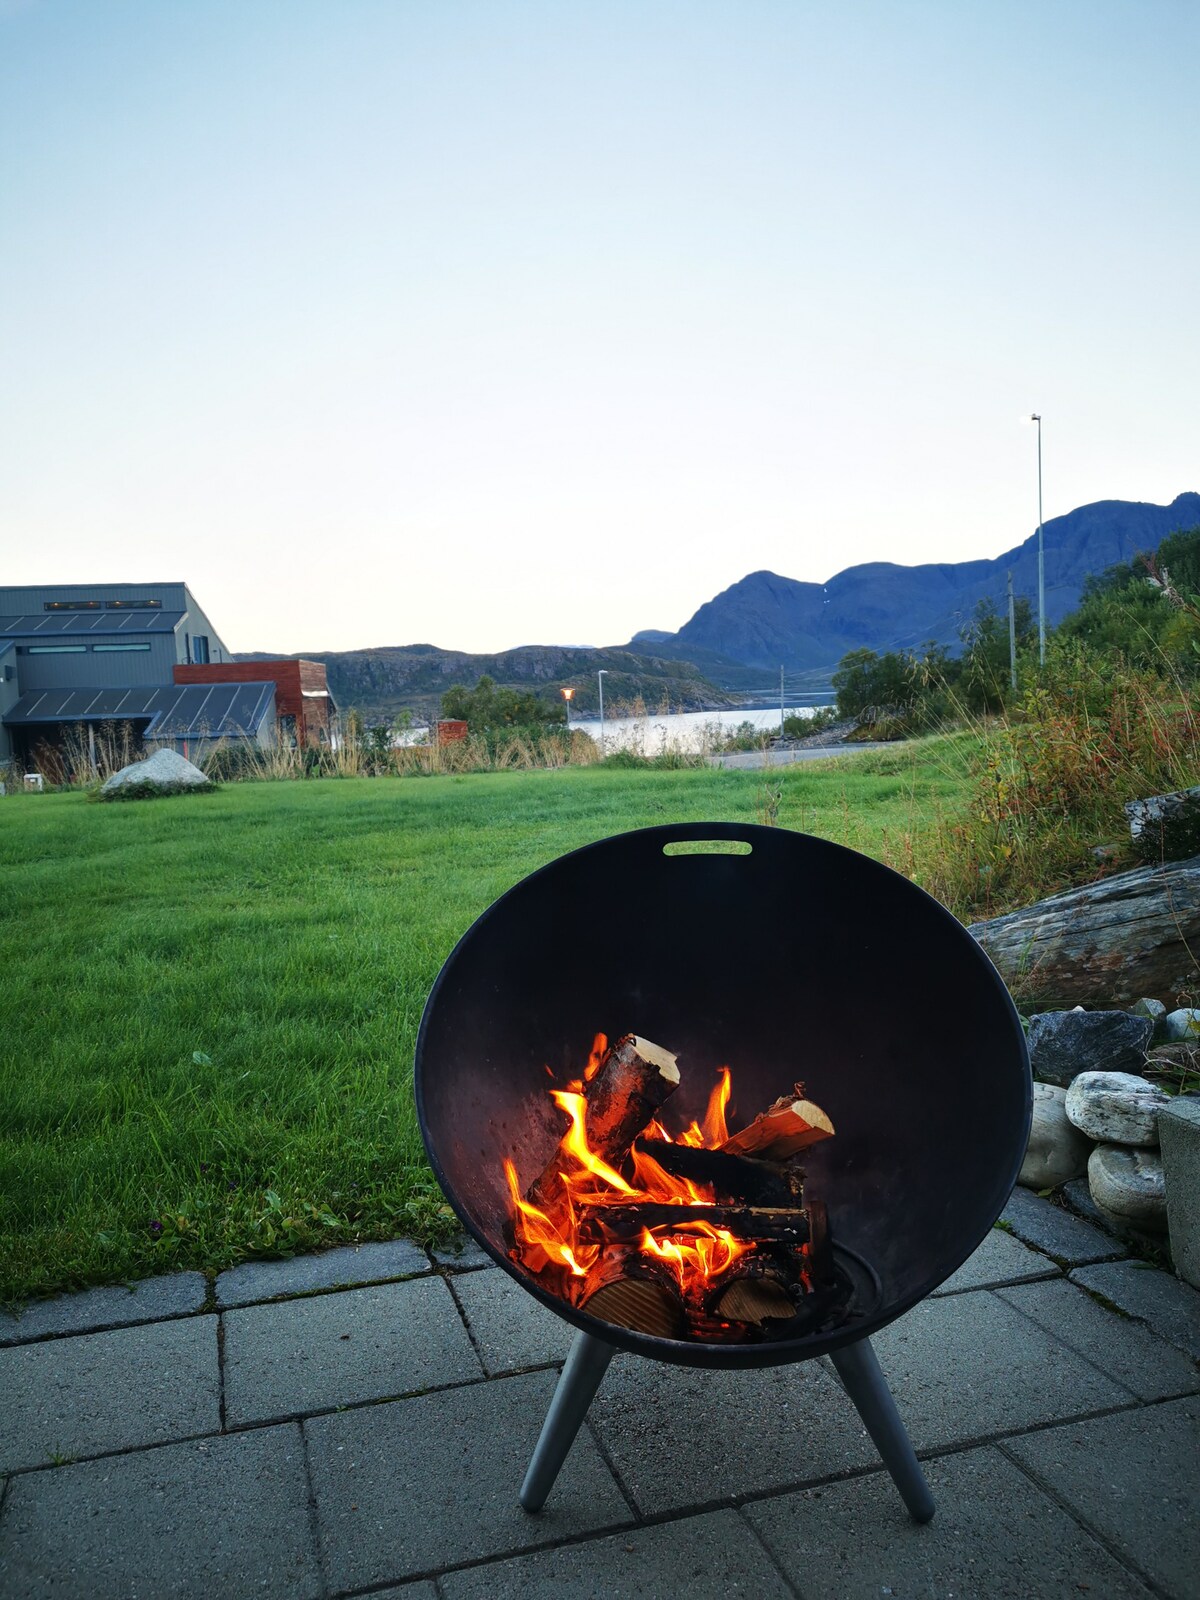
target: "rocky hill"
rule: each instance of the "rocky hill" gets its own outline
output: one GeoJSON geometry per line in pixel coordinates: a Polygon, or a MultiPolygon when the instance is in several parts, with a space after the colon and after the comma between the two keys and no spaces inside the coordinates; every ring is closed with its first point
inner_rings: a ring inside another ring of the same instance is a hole
{"type": "MultiPolygon", "coordinates": [[[[667,703],[672,710],[710,709],[735,703],[726,691],[716,686],[691,662],[622,650],[530,645],[490,656],[443,649],[427,643],[342,652],[297,652],[302,658],[325,663],[331,690],[342,711],[354,707],[369,717],[392,719],[406,710],[420,718],[437,715],[441,694],[454,683],[471,687],[486,673],[500,686],[538,690],[547,700],[557,700],[561,687],[574,687],[573,711],[585,716],[598,710],[597,671],[606,668],[605,703],[614,713],[640,698],[652,711],[667,703]]],[[[736,680],[763,676],[718,658],[719,663],[736,680]]],[[[238,657],[251,661],[263,653],[251,652],[238,657]]]]}
{"type": "MultiPolygon", "coordinates": [[[[677,634],[649,632],[636,635],[628,647],[684,658],[705,650],[757,669],[832,669],[846,652],[863,646],[879,650],[917,646],[930,639],[956,647],[960,629],[982,597],[1004,606],[1007,574],[1011,569],[1016,594],[1029,596],[1036,612],[1037,580],[1037,534],[995,559],[917,566],[873,562],[843,570],[822,584],[800,582],[766,571],[753,572],[699,608],[677,634]]],[[[1086,578],[1157,545],[1172,532],[1200,525],[1200,494],[1185,492],[1168,505],[1103,500],[1044,523],[1046,611],[1051,626],[1076,607],[1086,578]]],[[[729,682],[719,670],[709,672],[719,684],[729,682]]]]}

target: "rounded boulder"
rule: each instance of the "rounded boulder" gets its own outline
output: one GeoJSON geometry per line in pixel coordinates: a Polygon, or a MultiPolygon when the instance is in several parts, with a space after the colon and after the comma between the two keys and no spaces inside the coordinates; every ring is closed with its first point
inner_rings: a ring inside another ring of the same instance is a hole
{"type": "Polygon", "coordinates": [[[1020,1185],[1037,1190],[1054,1188],[1086,1172],[1092,1142],[1071,1124],[1065,1109],[1066,1091],[1059,1086],[1035,1083],[1033,1087],[1032,1123],[1026,1154],[1017,1180],[1020,1185]]]}
{"type": "Polygon", "coordinates": [[[1088,1184],[1092,1198],[1101,1209],[1121,1221],[1148,1231],[1166,1231],[1166,1193],[1162,1160],[1159,1153],[1114,1145],[1100,1144],[1095,1147],[1088,1162],[1088,1184]]]}
{"type": "Polygon", "coordinates": [[[1158,1114],[1169,1098],[1162,1089],[1131,1073],[1094,1071],[1078,1074],[1065,1094],[1065,1115],[1078,1130],[1096,1142],[1144,1148],[1158,1146],[1158,1114]]]}

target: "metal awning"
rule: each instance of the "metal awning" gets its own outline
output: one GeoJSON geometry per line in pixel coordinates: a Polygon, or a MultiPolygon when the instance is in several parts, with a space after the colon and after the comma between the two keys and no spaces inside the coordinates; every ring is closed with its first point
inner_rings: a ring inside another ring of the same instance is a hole
{"type": "Polygon", "coordinates": [[[148,721],[143,737],[163,739],[239,737],[255,737],[274,702],[275,683],[223,683],[88,689],[52,688],[23,695],[3,718],[4,725],[11,728],[41,724],[94,724],[111,721],[148,721]]]}

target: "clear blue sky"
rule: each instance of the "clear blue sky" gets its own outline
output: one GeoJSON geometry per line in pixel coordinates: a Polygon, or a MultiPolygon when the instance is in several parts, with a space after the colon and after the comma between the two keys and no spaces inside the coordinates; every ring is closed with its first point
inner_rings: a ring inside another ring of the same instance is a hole
{"type": "Polygon", "coordinates": [[[1199,7],[1190,0],[942,0],[926,3],[807,0],[169,0],[0,0],[0,537],[6,582],[186,578],[234,649],[316,650],[423,641],[483,651],[529,642],[620,643],[639,627],[678,627],[702,601],[756,567],[815,581],[862,560],[949,561],[1000,554],[1036,527],[1035,409],[1044,412],[1046,517],[1102,497],[1165,501],[1199,486],[1196,329],[1200,264],[1199,7]]]}

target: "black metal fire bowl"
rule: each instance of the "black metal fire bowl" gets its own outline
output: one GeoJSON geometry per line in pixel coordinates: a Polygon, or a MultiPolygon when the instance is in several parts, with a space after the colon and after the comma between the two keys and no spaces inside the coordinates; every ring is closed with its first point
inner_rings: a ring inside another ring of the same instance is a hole
{"type": "Polygon", "coordinates": [[[904,1313],[954,1272],[986,1236],[1012,1189],[1028,1138],[1032,1082],[1022,1030],[1009,995],[986,955],[951,914],[907,879],[849,849],[788,830],[708,822],[659,827],[619,835],[566,855],[515,885],[475,922],[448,957],[427,1001],[416,1048],[415,1087],[420,1127],[437,1177],[469,1234],[531,1294],[593,1338],[659,1360],[697,1366],[758,1367],[796,1361],[856,1343],[904,1313]],[[810,1191],[827,1203],[833,1240],[868,1264],[879,1280],[840,1327],[778,1342],[721,1345],[664,1339],[607,1324],[551,1294],[507,1255],[509,1203],[501,1162],[512,1158],[524,1187],[543,1172],[564,1122],[546,1091],[578,1076],[596,1031],[639,1034],[678,1054],[682,1083],[665,1110],[672,1128],[701,1114],[721,1064],[734,1069],[730,1128],[739,1127],[800,1079],[833,1120],[837,1135],[806,1152],[810,1191]],[[747,853],[669,853],[704,842],[747,853]]]}

